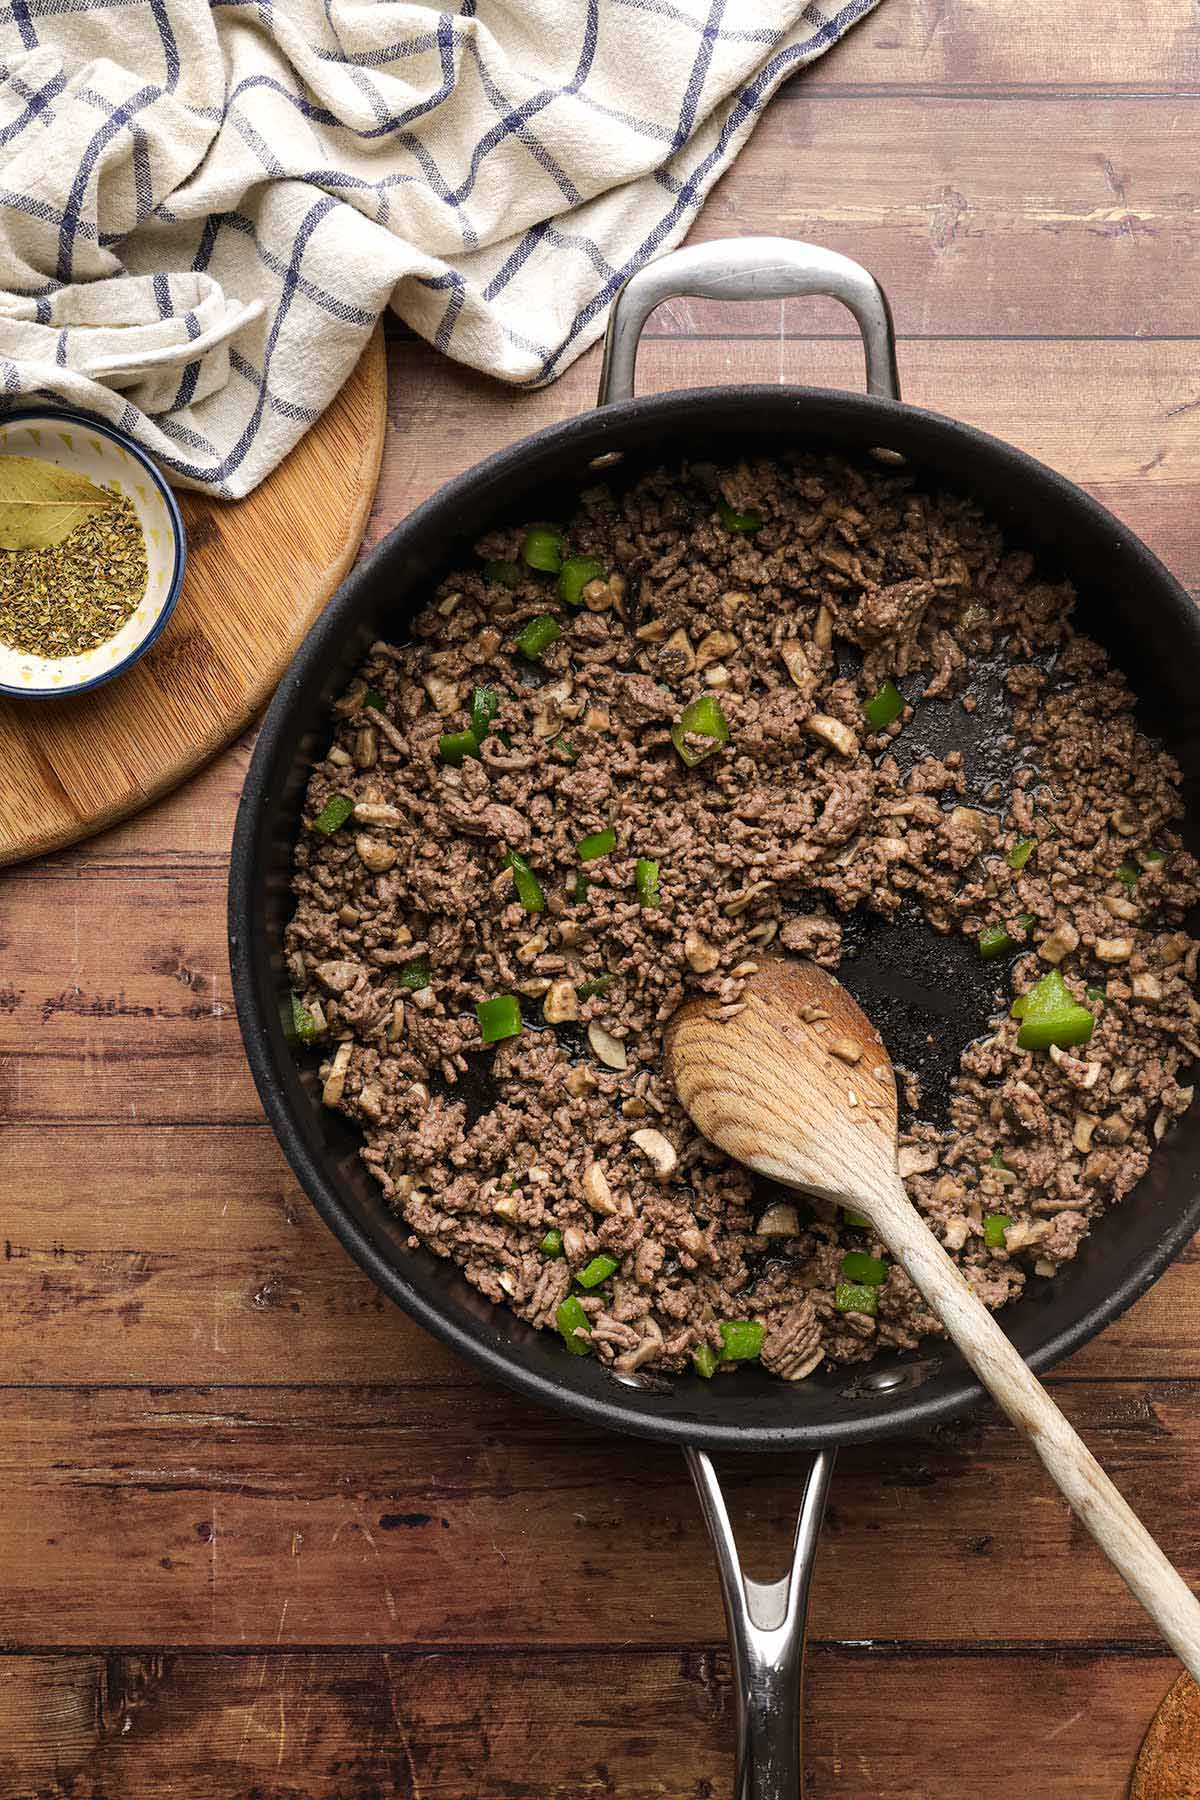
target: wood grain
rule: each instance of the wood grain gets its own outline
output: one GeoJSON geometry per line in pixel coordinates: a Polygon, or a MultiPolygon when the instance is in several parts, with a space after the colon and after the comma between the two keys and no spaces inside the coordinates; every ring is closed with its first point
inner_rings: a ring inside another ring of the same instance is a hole
{"type": "MultiPolygon", "coordinates": [[[[292,1653],[269,1648],[212,1656],[158,1653],[0,1658],[0,1755],[21,1773],[5,1785],[6,1800],[189,1800],[188,1771],[203,1770],[203,1800],[558,1800],[706,1800],[731,1791],[730,1670],[724,1653],[681,1651],[628,1654],[615,1647],[537,1654],[292,1653]]],[[[988,1661],[881,1645],[853,1650],[832,1646],[811,1651],[806,1674],[809,1786],[825,1800],[951,1800],[988,1793],[1022,1800],[1119,1800],[1144,1718],[1161,1696],[1170,1666],[1158,1659],[1114,1653],[1093,1657],[1020,1647],[988,1661]],[[1036,1757],[1036,1788],[1028,1786],[1031,1754],[1036,1757]],[[955,1698],[930,1707],[929,1693],[955,1698]]]]}
{"type": "Polygon", "coordinates": [[[0,809],[0,865],[37,855],[90,835],[177,785],[241,732],[271,693],[300,640],[354,560],[371,505],[383,447],[386,418],[384,334],[377,328],[340,394],[286,460],[247,498],[232,505],[189,492],[180,496],[188,540],[187,570],[180,601],[163,635],[136,667],[94,692],[51,703],[0,700],[0,764],[4,769],[4,805],[0,809]]]}
{"type": "MultiPolygon", "coordinates": [[[[24,1646],[275,1644],[375,1644],[385,1646],[713,1645],[723,1640],[716,1574],[682,1456],[663,1447],[624,1444],[536,1408],[485,1382],[423,1378],[399,1366],[379,1385],[243,1387],[232,1378],[215,1386],[0,1388],[0,1564],[5,1570],[3,1641],[24,1646]]],[[[813,1594],[812,1631],[820,1641],[899,1640],[985,1648],[991,1642],[1133,1643],[1160,1654],[1157,1634],[1013,1432],[991,1412],[929,1437],[843,1453],[835,1480],[813,1594]]],[[[1200,1580],[1200,1389],[1194,1382],[1065,1383],[1054,1392],[1186,1577],[1200,1580]]],[[[804,1466],[795,1459],[720,1459],[720,1473],[748,1566],[769,1572],[784,1566],[804,1466]]],[[[200,1341],[208,1326],[198,1307],[192,1330],[200,1341]]]]}
{"type": "MultiPolygon", "coordinates": [[[[783,103],[801,106],[820,95],[837,102],[864,90],[884,97],[908,90],[942,98],[962,90],[990,105],[1009,95],[1060,104],[1083,92],[1119,93],[1133,109],[1144,97],[1162,93],[1191,97],[1200,83],[1200,33],[1192,0],[1133,0],[1121,9],[1119,30],[1112,10],[1091,0],[1060,0],[1053,8],[1032,8],[1020,0],[913,0],[912,5],[881,5],[814,66],[782,90],[783,103]]],[[[880,122],[881,159],[898,141],[885,115],[880,122]]]]}
{"type": "MultiPolygon", "coordinates": [[[[736,182],[718,184],[689,241],[765,232],[809,239],[866,263],[888,292],[900,337],[1195,337],[1200,328],[1189,290],[1200,228],[1193,183],[1181,177],[1200,162],[1200,109],[1166,97],[1133,106],[1115,97],[981,104],[975,98],[895,99],[887,105],[886,148],[882,147],[879,101],[865,96],[830,105],[782,107],[772,131],[756,135],[743,153],[736,182]]],[[[649,328],[654,334],[856,335],[850,316],[832,300],[752,305],[680,299],[660,307],[649,328]]]]}

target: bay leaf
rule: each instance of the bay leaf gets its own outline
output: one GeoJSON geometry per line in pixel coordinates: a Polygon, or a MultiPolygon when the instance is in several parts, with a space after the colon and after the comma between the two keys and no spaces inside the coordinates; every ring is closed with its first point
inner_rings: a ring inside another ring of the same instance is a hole
{"type": "Polygon", "coordinates": [[[0,551],[42,550],[61,542],[73,529],[97,511],[113,505],[113,496],[75,472],[48,461],[22,456],[0,456],[0,551]]]}

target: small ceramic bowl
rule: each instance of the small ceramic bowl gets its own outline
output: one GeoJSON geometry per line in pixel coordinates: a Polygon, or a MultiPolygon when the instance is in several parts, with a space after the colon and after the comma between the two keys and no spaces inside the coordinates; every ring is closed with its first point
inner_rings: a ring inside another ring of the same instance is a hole
{"type": "Polygon", "coordinates": [[[145,542],[149,577],[143,599],[118,633],[83,654],[59,659],[41,658],[0,643],[0,694],[43,698],[75,695],[115,678],[138,660],[161,633],[174,609],[182,583],[185,563],[185,532],[178,505],[168,485],[142,450],[112,427],[86,415],[67,411],[23,410],[0,416],[0,455],[22,455],[49,461],[83,475],[94,484],[112,487],[133,501],[145,542]]]}

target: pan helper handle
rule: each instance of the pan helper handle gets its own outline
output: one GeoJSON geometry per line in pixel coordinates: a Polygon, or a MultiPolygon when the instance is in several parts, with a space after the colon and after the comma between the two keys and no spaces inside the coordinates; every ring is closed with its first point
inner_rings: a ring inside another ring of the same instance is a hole
{"type": "Polygon", "coordinates": [[[822,1451],[812,1458],[797,1521],[790,1570],[774,1582],[757,1582],[743,1571],[724,1496],[710,1456],[691,1448],[685,1452],[716,1554],[733,1660],[737,1737],[734,1800],[801,1800],[803,1788],[802,1719],[801,1691],[807,1610],[812,1572],[834,1460],[833,1451],[822,1451]]]}
{"type": "Polygon", "coordinates": [[[598,399],[600,406],[633,398],[637,348],[648,316],[664,301],[681,296],[733,300],[823,296],[838,300],[854,315],[864,342],[868,394],[898,401],[900,397],[893,322],[884,290],[865,268],[837,252],[781,237],[746,237],[684,247],[638,270],[622,287],[610,313],[598,399]]]}

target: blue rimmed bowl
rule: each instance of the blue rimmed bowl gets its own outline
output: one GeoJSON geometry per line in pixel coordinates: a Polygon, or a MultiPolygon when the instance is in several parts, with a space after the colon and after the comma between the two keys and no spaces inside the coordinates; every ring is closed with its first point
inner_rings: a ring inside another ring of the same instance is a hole
{"type": "Polygon", "coordinates": [[[26,698],[60,698],[92,689],[119,675],[137,662],[162,632],[176,604],[183,581],[186,551],[183,521],[175,497],[154,465],[137,445],[109,425],[87,415],[68,411],[25,409],[0,416],[0,456],[27,456],[49,461],[127,496],[135,508],[145,544],[148,569],[146,590],[138,607],[115,635],[79,656],[43,659],[0,643],[0,694],[26,698]]]}

